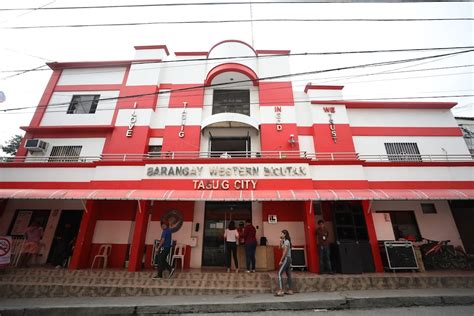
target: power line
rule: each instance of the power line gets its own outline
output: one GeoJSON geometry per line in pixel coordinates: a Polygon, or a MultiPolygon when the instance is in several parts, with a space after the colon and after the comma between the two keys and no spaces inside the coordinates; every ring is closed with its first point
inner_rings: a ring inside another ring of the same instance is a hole
{"type": "MultiPolygon", "coordinates": [[[[141,69],[143,70],[156,69],[161,67],[161,64],[168,64],[189,62],[193,62],[193,64],[181,66],[184,67],[202,65],[202,63],[195,63],[201,61],[206,62],[210,61],[255,59],[270,58],[286,56],[292,57],[305,56],[314,56],[356,54],[392,53],[407,52],[420,52],[427,51],[448,50],[469,49],[473,49],[474,46],[453,46],[451,47],[442,47],[420,48],[391,49],[367,50],[343,51],[321,52],[307,52],[299,53],[277,54],[272,55],[250,56],[221,57],[211,58],[180,59],[178,60],[164,60],[159,62],[160,66],[141,69]]],[[[12,72],[41,71],[50,70],[48,69],[39,69],[43,67],[47,67],[47,65],[43,65],[42,67],[35,67],[34,69],[20,70],[10,70],[0,71],[0,73],[12,72]]],[[[148,64],[152,63],[156,65],[156,61],[137,61],[132,64],[148,64]]],[[[117,62],[117,64],[109,63],[106,67],[111,67],[123,65],[117,62]]],[[[101,73],[100,71],[94,72],[95,73],[101,73]]],[[[103,71],[105,73],[111,71],[103,71]]],[[[166,66],[170,68],[172,67],[166,66]]]]}
{"type": "MultiPolygon", "coordinates": [[[[321,101],[334,102],[342,102],[365,101],[377,101],[400,100],[423,99],[451,98],[460,98],[473,97],[474,94],[465,94],[463,95],[445,95],[423,96],[392,97],[366,98],[335,99],[329,100],[323,100],[321,101]]],[[[308,99],[302,100],[296,99],[292,102],[296,104],[301,103],[308,103],[308,104],[312,101],[308,99]]],[[[115,111],[116,107],[111,108],[100,108],[96,109],[96,112],[103,111],[115,111]]],[[[19,114],[36,113],[33,111],[31,112],[8,112],[3,114],[19,114]]],[[[250,102],[249,105],[266,105],[266,103],[258,102],[250,102]]],[[[47,112],[49,113],[64,113],[64,109],[62,110],[53,110],[47,112]]],[[[154,109],[163,108],[169,109],[169,106],[156,106],[154,109]]],[[[279,99],[275,99],[270,101],[274,104],[279,99]]],[[[214,105],[204,105],[202,107],[211,107],[214,105]]],[[[60,106],[65,108],[69,106],[69,102],[67,105],[60,106]]],[[[461,108],[465,107],[465,105],[462,105],[456,108],[461,108]]],[[[472,90],[464,90],[467,91],[474,91],[472,90]]]]}
{"type": "Polygon", "coordinates": [[[292,22],[424,22],[457,21],[473,21],[474,18],[412,18],[414,19],[403,18],[399,19],[391,18],[381,19],[383,18],[374,19],[366,18],[358,19],[354,18],[342,19],[285,19],[254,19],[216,20],[211,21],[209,20],[181,21],[163,21],[141,22],[117,23],[84,24],[45,25],[3,27],[0,29],[14,29],[18,30],[25,29],[38,29],[61,28],[74,28],[97,27],[135,26],[152,25],[165,25],[188,24],[211,24],[238,23],[261,22],[285,22],[283,23],[292,22]]]}
{"type": "MultiPolygon", "coordinates": [[[[106,9],[131,8],[161,7],[197,6],[211,6],[234,5],[245,5],[254,4],[259,5],[292,4],[316,4],[339,3],[347,3],[346,1],[328,0],[321,0],[313,1],[309,0],[307,1],[244,1],[240,2],[236,1],[224,2],[196,2],[168,3],[136,4],[110,5],[85,6],[55,7],[37,7],[15,8],[0,8],[0,11],[10,11],[49,10],[63,10],[106,9]]],[[[376,2],[387,2],[385,3],[403,2],[399,0],[384,0],[376,2]]],[[[358,3],[372,3],[374,2],[369,0],[363,1],[352,1],[358,3]]],[[[405,2],[432,2],[430,1],[402,1],[405,2]]]]}
{"type": "MultiPolygon", "coordinates": [[[[377,67],[410,62],[435,58],[446,56],[456,55],[474,51],[474,49],[464,51],[415,58],[382,62],[350,66],[314,71],[310,71],[297,73],[272,76],[265,77],[257,79],[258,81],[291,77],[320,73],[324,73],[352,69],[371,67],[377,67]]],[[[160,91],[153,93],[148,93],[131,95],[119,97],[112,97],[99,99],[99,101],[111,100],[128,99],[175,92],[189,91],[213,87],[227,86],[242,83],[252,83],[254,80],[248,79],[244,80],[208,85],[201,85],[193,87],[175,89],[164,91],[160,91]]],[[[8,111],[25,109],[30,108],[38,108],[35,106],[31,107],[27,107],[4,109],[0,111],[6,112],[8,111]]],[[[69,104],[69,102],[45,105],[41,107],[50,107],[69,104]]]]}

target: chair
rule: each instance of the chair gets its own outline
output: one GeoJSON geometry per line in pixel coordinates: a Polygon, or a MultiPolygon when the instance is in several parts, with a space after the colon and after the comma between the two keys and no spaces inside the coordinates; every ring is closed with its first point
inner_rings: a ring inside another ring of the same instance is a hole
{"type": "Polygon", "coordinates": [[[108,258],[110,254],[112,249],[112,245],[108,244],[104,244],[100,246],[98,254],[95,256],[92,262],[91,269],[94,267],[94,262],[95,264],[96,259],[101,258],[103,259],[103,265],[102,267],[103,269],[108,266],[107,265],[108,258]]]}
{"type": "Polygon", "coordinates": [[[180,259],[181,261],[181,270],[183,270],[184,266],[184,259],[186,251],[186,245],[182,244],[177,244],[174,249],[174,251],[171,262],[171,266],[174,266],[174,263],[175,259],[180,259]]]}

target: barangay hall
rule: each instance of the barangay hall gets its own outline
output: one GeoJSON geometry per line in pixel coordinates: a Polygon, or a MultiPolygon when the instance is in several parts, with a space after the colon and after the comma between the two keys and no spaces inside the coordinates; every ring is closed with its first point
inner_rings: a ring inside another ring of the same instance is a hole
{"type": "Polygon", "coordinates": [[[231,219],[237,223],[250,219],[257,230],[257,239],[265,237],[257,253],[260,268],[270,270],[277,266],[279,236],[283,228],[290,232],[294,246],[304,250],[304,263],[310,272],[318,272],[318,258],[315,231],[317,220],[324,219],[330,232],[330,241],[336,245],[353,244],[354,255],[339,259],[352,261],[362,257],[364,272],[383,271],[379,242],[408,237],[448,240],[472,254],[474,245],[472,228],[473,172],[474,163],[451,111],[455,102],[374,102],[343,100],[343,87],[308,82],[304,89],[296,88],[290,77],[280,76],[290,73],[288,50],[258,50],[241,41],[225,40],[204,51],[170,52],[166,45],[136,46],[133,60],[48,63],[52,74],[29,126],[21,127],[26,133],[16,157],[4,158],[0,164],[0,235],[20,236],[33,220],[44,228],[40,261],[44,264],[55,247],[55,239],[66,224],[71,224],[76,234],[75,248],[68,269],[89,268],[101,245],[111,245],[107,266],[135,271],[151,267],[154,241],[161,236],[160,221],[172,221],[177,224],[172,238],[186,247],[185,268],[216,267],[224,265],[224,229],[231,219]]]}

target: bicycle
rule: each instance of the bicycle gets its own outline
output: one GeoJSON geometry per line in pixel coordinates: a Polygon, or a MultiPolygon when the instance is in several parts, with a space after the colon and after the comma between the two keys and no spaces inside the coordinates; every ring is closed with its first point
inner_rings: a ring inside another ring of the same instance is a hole
{"type": "Polygon", "coordinates": [[[424,265],[426,269],[455,269],[464,270],[470,268],[469,259],[467,255],[460,246],[454,247],[448,244],[451,240],[436,241],[424,238],[422,239],[427,242],[419,247],[421,251],[424,265]]]}

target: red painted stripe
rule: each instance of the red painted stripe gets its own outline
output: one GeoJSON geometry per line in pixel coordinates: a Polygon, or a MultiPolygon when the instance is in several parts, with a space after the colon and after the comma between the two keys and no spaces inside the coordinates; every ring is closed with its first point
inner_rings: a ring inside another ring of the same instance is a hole
{"type": "Polygon", "coordinates": [[[55,91],[105,91],[120,90],[122,86],[121,84],[99,84],[95,85],[66,85],[56,86],[55,91]]]}
{"type": "Polygon", "coordinates": [[[344,86],[332,85],[313,85],[310,83],[306,85],[304,91],[306,94],[308,91],[309,90],[341,90],[345,87],[344,86]]]}
{"type": "Polygon", "coordinates": [[[244,65],[236,63],[228,63],[222,64],[217,66],[210,70],[205,81],[205,86],[210,86],[214,78],[223,73],[230,72],[236,72],[240,73],[244,75],[253,81],[253,86],[259,86],[258,76],[256,74],[252,69],[244,65]]]}
{"type": "MultiPolygon", "coordinates": [[[[365,180],[318,180],[314,181],[310,179],[278,179],[274,180],[258,179],[257,190],[299,190],[322,189],[397,189],[474,189],[474,182],[470,181],[373,181],[369,182],[365,180]]],[[[194,185],[192,180],[172,179],[168,180],[107,181],[75,182],[0,182],[0,188],[5,189],[59,189],[111,190],[148,190],[158,188],[162,190],[194,190],[194,185]]],[[[224,179],[232,182],[237,179],[224,179]]]]}
{"type": "Polygon", "coordinates": [[[161,62],[161,59],[142,59],[138,60],[129,60],[107,61],[99,61],[77,62],[58,62],[46,63],[51,69],[55,70],[59,70],[69,68],[91,68],[112,67],[129,66],[133,63],[142,62],[147,62],[152,63],[161,62]]]}
{"type": "MultiPolygon", "coordinates": [[[[84,136],[90,133],[96,133],[103,134],[112,131],[114,128],[114,126],[108,125],[69,125],[67,126],[48,126],[30,127],[26,127],[22,126],[21,129],[26,131],[30,133],[34,133],[40,135],[44,137],[43,134],[50,134],[55,135],[60,138],[65,138],[60,134],[65,133],[70,133],[68,134],[77,133],[81,135],[79,136],[84,136]]],[[[78,137],[77,134],[73,137],[78,137]]]]}
{"type": "Polygon", "coordinates": [[[344,105],[348,108],[391,108],[414,109],[450,109],[456,105],[456,102],[388,102],[390,101],[384,102],[358,101],[354,101],[346,100],[348,101],[338,100],[328,100],[326,101],[311,101],[311,104],[330,105],[328,104],[340,105],[344,105]]]}
{"type": "Polygon", "coordinates": [[[136,213],[137,207],[137,201],[112,200],[97,200],[95,206],[95,211],[97,211],[97,220],[106,220],[129,221],[134,221],[136,213]]]}
{"type": "Polygon", "coordinates": [[[277,215],[278,221],[303,222],[305,213],[304,202],[300,201],[274,201],[276,202],[270,201],[269,202],[265,201],[266,202],[262,202],[262,217],[265,223],[269,215],[277,215]]]}
{"type": "Polygon", "coordinates": [[[463,136],[461,129],[458,127],[351,127],[351,131],[353,136],[463,136]]]}
{"type": "MultiPolygon", "coordinates": [[[[127,244],[112,244],[112,248],[111,253],[108,258],[107,268],[119,268],[124,269],[125,260],[127,253],[129,245],[127,244]]],[[[90,255],[88,259],[88,264],[85,268],[91,267],[92,262],[95,256],[98,254],[101,244],[92,244],[91,246],[90,255]]],[[[94,268],[98,268],[97,267],[99,261],[97,259],[94,268]]],[[[101,265],[98,267],[102,267],[101,265]]]]}
{"type": "Polygon", "coordinates": [[[137,50],[148,50],[157,49],[161,49],[165,50],[166,54],[169,55],[169,51],[166,45],[146,45],[142,46],[135,46],[133,47],[137,50]]]}
{"type": "Polygon", "coordinates": [[[294,106],[294,99],[292,86],[292,82],[289,81],[285,82],[268,82],[262,81],[259,85],[259,96],[260,106],[294,106]]]}
{"type": "Polygon", "coordinates": [[[207,56],[208,54],[208,52],[175,52],[175,55],[178,56],[207,56]]]}
{"type": "Polygon", "coordinates": [[[38,127],[40,124],[52,95],[59,80],[62,72],[61,70],[55,70],[52,74],[50,79],[40,100],[38,106],[32,119],[29,126],[32,127],[38,127]]]}
{"type": "Polygon", "coordinates": [[[349,124],[335,124],[335,128],[337,137],[336,142],[332,139],[331,132],[329,124],[314,124],[313,126],[314,132],[313,132],[316,137],[314,137],[314,141],[315,149],[316,153],[339,153],[337,152],[350,153],[355,152],[355,149],[351,129],[349,124]]]}
{"type": "MultiPolygon", "coordinates": [[[[169,108],[183,108],[183,102],[187,102],[187,108],[202,108],[203,104],[204,94],[204,88],[202,84],[173,84],[169,102],[169,108]],[[188,89],[186,90],[180,90],[178,89],[188,89]]],[[[159,89],[164,89],[162,84],[159,89]]]]}
{"type": "Polygon", "coordinates": [[[160,129],[150,129],[149,132],[149,137],[163,137],[164,133],[164,128],[160,129]]]}
{"type": "Polygon", "coordinates": [[[298,135],[303,136],[312,136],[314,135],[313,132],[314,131],[312,126],[299,126],[297,127],[298,133],[298,135]]]}
{"type": "Polygon", "coordinates": [[[286,55],[290,54],[291,50],[256,50],[256,53],[259,55],[266,55],[270,54],[281,55],[286,55]]]}
{"type": "Polygon", "coordinates": [[[470,181],[372,181],[368,183],[370,189],[474,189],[474,182],[470,181]]]}

